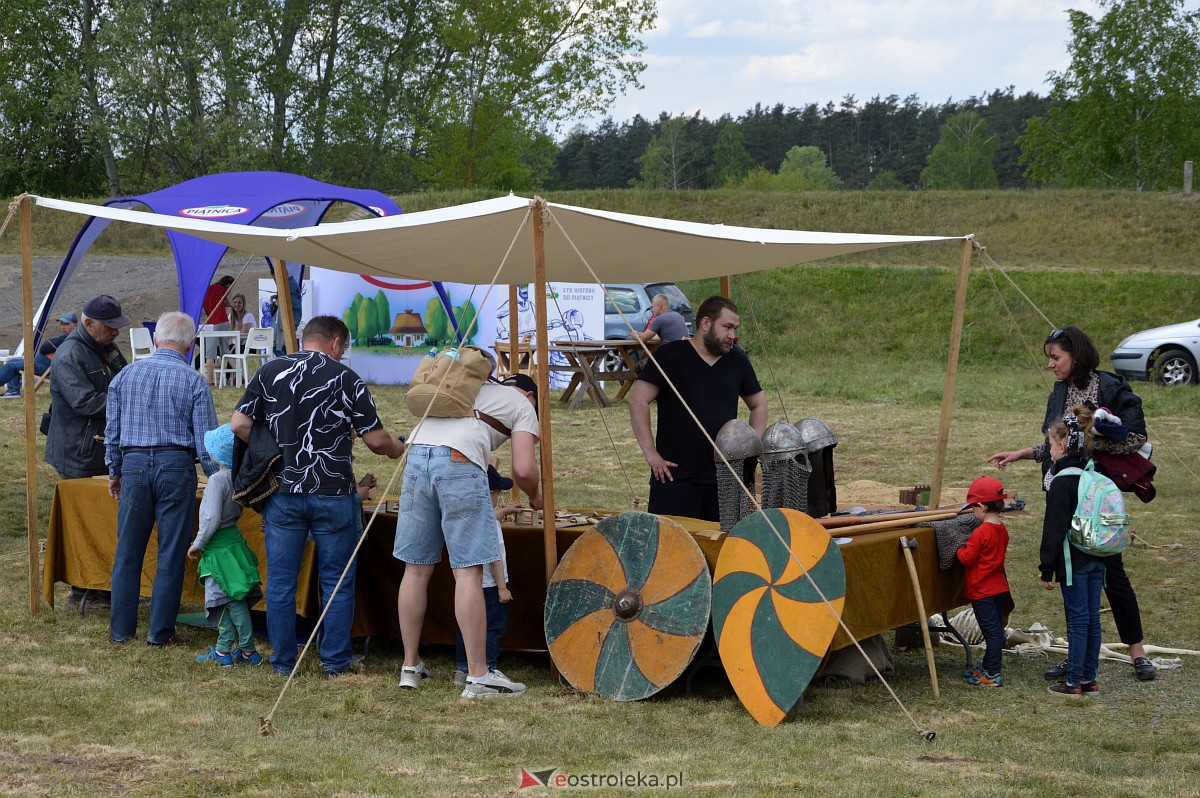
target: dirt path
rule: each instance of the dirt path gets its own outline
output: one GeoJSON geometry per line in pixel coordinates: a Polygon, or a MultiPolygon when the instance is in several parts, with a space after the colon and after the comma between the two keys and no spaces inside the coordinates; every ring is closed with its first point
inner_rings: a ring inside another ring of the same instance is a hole
{"type": "MultiPolygon", "coordinates": [[[[166,258],[144,258],[89,255],[60,294],[54,306],[55,315],[70,311],[79,312],[84,301],[94,295],[104,293],[114,296],[121,302],[124,312],[137,323],[143,320],[157,318],[160,313],[178,308],[178,285],[174,264],[166,258]]],[[[19,256],[0,256],[0,348],[15,349],[20,340],[21,294],[21,266],[19,256]]],[[[61,257],[34,257],[33,298],[36,307],[48,289],[61,264],[61,257]]],[[[217,274],[233,273],[222,265],[217,274]]],[[[51,325],[52,332],[57,335],[57,325],[51,325]]]]}

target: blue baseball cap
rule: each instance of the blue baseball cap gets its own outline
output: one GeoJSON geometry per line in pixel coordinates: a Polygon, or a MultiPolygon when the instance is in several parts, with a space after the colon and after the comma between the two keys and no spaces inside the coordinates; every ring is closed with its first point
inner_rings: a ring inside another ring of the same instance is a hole
{"type": "Polygon", "coordinates": [[[78,323],[78,316],[73,312],[67,312],[58,317],[57,320],[60,323],[78,323]]]}

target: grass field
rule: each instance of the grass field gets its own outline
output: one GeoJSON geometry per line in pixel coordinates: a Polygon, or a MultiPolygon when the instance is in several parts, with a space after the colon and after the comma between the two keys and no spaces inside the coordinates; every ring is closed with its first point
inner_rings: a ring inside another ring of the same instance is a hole
{"type": "MultiPolygon", "coordinates": [[[[193,663],[194,651],[108,645],[106,613],[70,613],[61,584],[57,611],[28,612],[21,405],[0,402],[0,480],[12,487],[0,497],[0,633],[5,644],[0,693],[6,705],[0,735],[0,794],[329,796],[546,794],[542,787],[518,791],[521,768],[581,776],[680,775],[686,794],[990,796],[1195,795],[1200,727],[1200,658],[1188,657],[1153,683],[1136,683],[1127,665],[1102,664],[1100,698],[1077,704],[1049,697],[1041,672],[1056,660],[1006,657],[1003,690],[969,689],[958,677],[963,658],[947,647],[937,649],[942,699],[931,696],[922,651],[898,654],[890,682],[904,709],[877,683],[847,689],[811,688],[797,717],[774,730],[758,727],[741,707],[719,670],[703,671],[691,696],[675,685],[646,702],[616,703],[572,693],[550,679],[545,658],[505,655],[501,668],[531,685],[527,696],[475,706],[456,702],[447,651],[426,652],[435,678],[416,694],[398,691],[399,645],[375,640],[363,673],[326,684],[310,661],[275,713],[276,737],[258,736],[258,719],[272,709],[283,683],[262,671],[220,671],[193,663]],[[935,742],[923,742],[917,729],[937,731],[935,742]]],[[[901,486],[930,479],[957,254],[947,249],[935,262],[845,263],[750,276],[733,284],[746,324],[743,332],[771,401],[771,419],[821,416],[839,437],[834,460],[839,484],[865,479],[901,486]]],[[[1200,650],[1200,602],[1193,587],[1200,547],[1199,386],[1169,390],[1138,383],[1156,448],[1158,499],[1132,508],[1139,539],[1125,556],[1151,643],[1200,650]]],[[[1035,443],[1048,387],[1039,350],[1046,322],[1006,288],[1012,319],[980,264],[973,276],[946,476],[948,485],[962,487],[984,472],[989,453],[1035,443]]],[[[1002,262],[1053,323],[1076,322],[1093,334],[1104,355],[1125,334],[1145,326],[1196,317],[1200,296],[1192,246],[1120,267],[1096,268],[1074,248],[1059,257],[1066,265],[1002,262]]],[[[558,504],[623,509],[644,492],[646,474],[622,405],[601,411],[587,404],[552,418],[558,504]]],[[[1035,572],[1042,506],[1036,465],[1023,462],[1001,476],[1031,504],[1027,513],[1010,519],[1009,574],[1017,607],[1011,623],[1064,629],[1059,596],[1040,589],[1035,572]]],[[[631,194],[622,210],[673,215],[659,203],[705,204],[708,198],[631,194]]],[[[375,390],[385,423],[401,431],[411,424],[397,387],[375,390]]],[[[1100,207],[1142,205],[1131,195],[1097,195],[1094,209],[1067,209],[1079,219],[1103,216],[1100,207]]],[[[1195,206],[1158,197],[1168,226],[1186,240],[1182,214],[1195,206]]],[[[374,471],[385,484],[396,465],[360,449],[356,469],[374,471]]],[[[42,463],[38,490],[43,531],[54,474],[42,463]]],[[[647,789],[601,786],[579,791],[597,795],[646,794],[647,789]]],[[[219,415],[227,419],[237,395],[218,391],[219,415]]],[[[890,199],[898,207],[921,206],[924,195],[890,199]]],[[[711,286],[691,285],[688,294],[700,298],[711,286]]],[[[1107,246],[1127,248],[1110,229],[1107,246]]],[[[1106,614],[1104,639],[1117,639],[1106,614]]],[[[1036,203],[1016,215],[1031,219],[1036,203]]]]}

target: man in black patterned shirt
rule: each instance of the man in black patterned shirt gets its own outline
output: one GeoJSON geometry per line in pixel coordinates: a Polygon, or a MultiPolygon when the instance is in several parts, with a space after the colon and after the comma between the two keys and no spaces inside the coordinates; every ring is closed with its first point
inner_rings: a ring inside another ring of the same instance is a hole
{"type": "Polygon", "coordinates": [[[361,514],[352,467],[353,434],[357,434],[372,452],[394,459],[401,457],[405,444],[382,427],[369,391],[361,378],[339,361],[349,343],[349,332],[343,321],[331,316],[317,316],[304,327],[301,351],[268,361],[254,374],[232,417],[231,428],[241,440],[249,442],[252,426],[265,423],[284,456],[277,477],[280,488],[267,499],[263,513],[268,577],[265,591],[268,633],[273,650],[270,662],[276,674],[288,675],[296,663],[295,603],[299,570],[305,542],[310,533],[315,544],[322,604],[330,603],[321,634],[320,657],[328,679],[348,671],[351,659],[350,631],[354,614],[355,568],[352,562],[333,602],[328,599],[351,558],[361,532],[361,514]]]}

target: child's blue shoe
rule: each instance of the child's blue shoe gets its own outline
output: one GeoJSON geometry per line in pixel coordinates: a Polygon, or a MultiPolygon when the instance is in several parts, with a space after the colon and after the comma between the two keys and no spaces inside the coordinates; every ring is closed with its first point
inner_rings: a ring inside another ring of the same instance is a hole
{"type": "Polygon", "coordinates": [[[1003,686],[1002,675],[998,673],[994,675],[988,674],[984,671],[980,671],[978,676],[968,680],[968,684],[973,686],[994,687],[999,687],[1003,686]]]}
{"type": "Polygon", "coordinates": [[[214,646],[210,645],[207,653],[196,656],[196,662],[214,662],[221,667],[231,667],[233,664],[233,658],[232,653],[222,653],[216,650],[214,646]]]}
{"type": "Polygon", "coordinates": [[[969,668],[963,671],[963,677],[969,684],[973,684],[983,672],[981,668],[977,667],[969,668]]]}
{"type": "Polygon", "coordinates": [[[262,656],[255,650],[248,652],[241,650],[237,650],[233,656],[234,662],[239,665],[260,665],[263,661],[262,656]]]}

